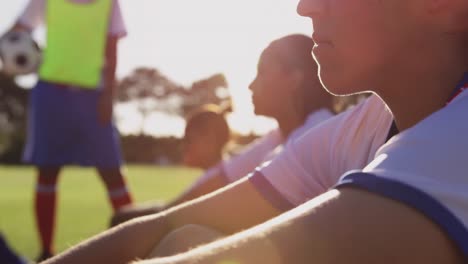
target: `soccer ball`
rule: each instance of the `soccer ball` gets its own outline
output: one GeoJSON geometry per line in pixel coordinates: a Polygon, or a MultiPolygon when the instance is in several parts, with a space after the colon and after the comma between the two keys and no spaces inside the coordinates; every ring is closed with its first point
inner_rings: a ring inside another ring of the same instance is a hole
{"type": "Polygon", "coordinates": [[[19,75],[32,73],[37,71],[41,61],[41,50],[30,34],[25,31],[11,31],[0,38],[0,56],[3,66],[2,71],[8,75],[19,75]]]}

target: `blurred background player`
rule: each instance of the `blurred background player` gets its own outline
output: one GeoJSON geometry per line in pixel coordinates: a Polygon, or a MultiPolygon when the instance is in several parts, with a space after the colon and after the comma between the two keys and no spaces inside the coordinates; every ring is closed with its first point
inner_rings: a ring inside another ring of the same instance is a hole
{"type": "Polygon", "coordinates": [[[226,146],[230,140],[230,129],[225,117],[225,113],[230,110],[230,107],[224,107],[211,104],[204,105],[190,113],[187,119],[183,141],[183,164],[186,166],[199,168],[207,170],[215,166],[222,161],[226,146]]]}
{"type": "MultiPolygon", "coordinates": [[[[218,173],[219,167],[221,166],[224,153],[231,138],[229,126],[225,118],[225,114],[231,110],[230,106],[220,106],[212,104],[208,104],[202,106],[190,113],[187,118],[184,137],[182,142],[183,148],[183,164],[188,167],[199,168],[205,170],[204,175],[210,175],[218,173]]],[[[165,205],[157,201],[151,201],[134,205],[125,206],[115,213],[111,220],[111,226],[113,226],[130,219],[140,216],[158,212],[173,204],[180,203],[176,200],[171,203],[165,205]]],[[[191,188],[196,188],[195,183],[191,188]]],[[[200,179],[196,183],[201,184],[200,179]]]]}
{"type": "Polygon", "coordinates": [[[39,81],[31,92],[28,137],[24,155],[24,161],[36,165],[38,169],[38,177],[35,195],[35,212],[42,250],[38,260],[43,260],[54,254],[53,239],[55,222],[56,188],[59,173],[63,165],[73,164],[96,167],[107,189],[110,201],[114,210],[131,203],[131,197],[127,189],[120,167],[122,162],[118,134],[112,122],[113,102],[115,83],[115,72],[117,61],[117,41],[126,34],[118,0],[76,0],[60,1],[34,0],[29,3],[13,29],[31,31],[43,23],[47,28],[46,46],[43,55],[43,62],[39,70],[39,81]]]}
{"type": "MultiPolygon", "coordinates": [[[[278,123],[278,128],[274,130],[247,146],[242,152],[210,169],[176,199],[163,206],[158,205],[148,206],[149,205],[127,207],[116,214],[111,221],[112,226],[132,218],[160,211],[211,192],[242,178],[251,172],[258,166],[274,157],[275,154],[279,152],[278,147],[299,137],[308,130],[333,116],[335,100],[333,96],[326,92],[321,85],[313,69],[317,66],[310,55],[313,45],[312,39],[304,35],[295,34],[283,37],[273,41],[262,53],[259,59],[257,75],[250,85],[255,114],[274,118],[278,123]]],[[[202,148],[204,143],[200,140],[202,148]]]]}

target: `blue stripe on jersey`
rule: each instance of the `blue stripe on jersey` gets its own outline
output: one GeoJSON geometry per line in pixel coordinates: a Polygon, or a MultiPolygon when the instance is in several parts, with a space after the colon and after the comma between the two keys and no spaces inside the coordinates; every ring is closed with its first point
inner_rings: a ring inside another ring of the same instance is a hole
{"type": "Polygon", "coordinates": [[[284,197],[282,195],[265,177],[260,171],[256,171],[248,176],[249,181],[253,184],[257,191],[268,201],[276,208],[281,211],[286,211],[296,207],[284,197]]]}
{"type": "Polygon", "coordinates": [[[379,177],[372,174],[360,172],[350,172],[341,179],[335,187],[336,188],[347,186],[357,187],[386,197],[403,203],[414,208],[422,213],[427,217],[440,226],[462,251],[466,259],[468,259],[468,230],[457,217],[446,208],[443,204],[424,192],[406,184],[400,182],[379,177]]]}

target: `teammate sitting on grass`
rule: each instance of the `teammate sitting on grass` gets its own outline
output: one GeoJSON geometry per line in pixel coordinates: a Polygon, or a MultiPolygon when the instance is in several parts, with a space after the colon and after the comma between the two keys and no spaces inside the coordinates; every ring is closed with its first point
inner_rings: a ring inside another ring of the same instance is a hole
{"type": "Polygon", "coordinates": [[[223,154],[230,139],[230,129],[225,117],[225,113],[231,110],[230,106],[208,104],[200,107],[189,114],[186,123],[185,132],[182,144],[183,146],[183,165],[203,169],[207,171],[188,190],[177,199],[165,205],[159,202],[153,201],[124,207],[114,214],[111,220],[111,226],[113,226],[133,218],[140,216],[158,212],[167,207],[183,202],[183,199],[189,199],[194,196],[199,185],[203,184],[204,180],[209,178],[214,174],[218,174],[222,163],[223,154]]]}
{"type": "Polygon", "coordinates": [[[222,160],[226,146],[230,140],[230,129],[224,114],[230,110],[230,106],[219,106],[211,104],[206,104],[190,113],[187,119],[184,136],[182,144],[183,148],[183,165],[191,167],[200,168],[206,170],[216,167],[222,160]]]}
{"type": "MultiPolygon", "coordinates": [[[[272,158],[277,151],[277,147],[299,137],[311,128],[333,116],[333,97],[322,88],[314,72],[310,70],[316,68],[316,64],[310,56],[313,44],[312,38],[298,34],[284,37],[274,41],[264,50],[260,57],[257,75],[250,86],[255,114],[271,117],[277,120],[279,127],[251,144],[241,153],[229,159],[223,161],[210,169],[176,199],[162,207],[155,205],[145,205],[126,207],[113,217],[111,224],[114,225],[135,217],[160,211],[211,192],[237,180],[243,177],[253,170],[263,162],[272,158]]],[[[197,143],[193,142],[194,145],[200,145],[205,150],[197,155],[206,156],[202,153],[219,153],[218,143],[212,146],[213,140],[218,138],[225,139],[227,131],[221,126],[217,136],[210,132],[205,135],[193,135],[202,139],[197,143]],[[207,139],[211,142],[207,145],[203,139],[207,139]],[[209,151],[210,147],[214,147],[213,151],[209,151]]],[[[193,137],[189,131],[196,133],[199,131],[189,129],[192,122],[188,123],[185,136],[193,137]]],[[[189,154],[186,163],[195,163],[191,159],[197,156],[189,154]]]]}

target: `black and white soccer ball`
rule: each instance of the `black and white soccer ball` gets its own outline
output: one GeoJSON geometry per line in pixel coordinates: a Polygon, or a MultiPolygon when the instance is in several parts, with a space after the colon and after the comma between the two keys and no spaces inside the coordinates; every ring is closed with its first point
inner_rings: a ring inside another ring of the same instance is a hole
{"type": "Polygon", "coordinates": [[[27,31],[11,31],[0,38],[0,59],[2,63],[2,70],[5,74],[15,76],[37,72],[41,62],[41,51],[38,45],[27,31]]]}

